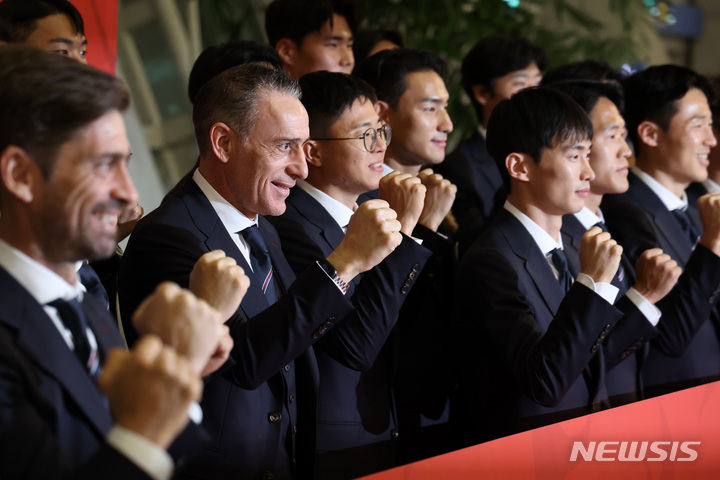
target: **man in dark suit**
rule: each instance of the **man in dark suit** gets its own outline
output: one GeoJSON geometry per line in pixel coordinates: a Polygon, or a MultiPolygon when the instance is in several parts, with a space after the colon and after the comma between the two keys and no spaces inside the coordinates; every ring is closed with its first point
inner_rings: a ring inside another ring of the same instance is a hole
{"type": "MultiPolygon", "coordinates": [[[[633,262],[646,249],[658,247],[673,258],[684,271],[678,282],[698,292],[701,302],[714,307],[718,301],[717,283],[701,281],[715,262],[712,257],[720,253],[718,232],[720,228],[720,193],[700,198],[696,204],[689,204],[685,189],[694,181],[699,182],[707,177],[708,155],[716,140],[713,134],[708,98],[712,99],[712,89],[707,79],[686,68],[670,65],[647,68],[629,77],[624,84],[626,103],[625,115],[629,136],[635,146],[637,162],[629,174],[629,190],[621,195],[605,195],[602,205],[608,227],[617,237],[633,262]]],[[[651,347],[643,369],[643,377],[647,394],[657,395],[720,378],[720,352],[717,307],[710,319],[702,325],[687,349],[672,356],[651,347]]]]}
{"type": "Polygon", "coordinates": [[[74,61],[24,46],[3,46],[0,50],[0,166],[2,215],[0,219],[0,475],[4,478],[170,478],[174,464],[165,450],[187,423],[190,403],[199,399],[202,387],[200,377],[223,332],[222,315],[177,286],[163,285],[134,314],[140,328],[151,318],[159,323],[176,322],[190,327],[187,338],[182,330],[168,331],[192,350],[164,346],[158,337],[145,335],[132,352],[111,349],[122,346],[122,339],[104,304],[86,292],[77,275],[78,261],[108,257],[114,250],[117,220],[124,208],[138,199],[127,170],[130,151],[121,115],[130,102],[129,92],[119,79],[74,61]]]}
{"type": "Polygon", "coordinates": [[[460,412],[466,443],[474,443],[595,411],[606,406],[605,370],[618,362],[617,356],[605,354],[608,348],[625,348],[654,328],[646,320],[620,332],[623,338],[618,338],[611,330],[624,314],[613,305],[618,289],[609,284],[617,271],[622,250],[607,233],[596,226],[585,234],[580,251],[581,272],[574,278],[568,266],[560,233],[562,215],[582,210],[593,174],[588,162],[592,126],[585,112],[566,95],[546,89],[527,89],[498,104],[490,121],[488,132],[488,148],[500,167],[505,166],[504,177],[509,195],[503,209],[462,260],[458,272],[455,316],[458,326],[455,336],[460,362],[460,403],[453,413],[460,412]]]}
{"type": "MultiPolygon", "coordinates": [[[[418,177],[426,188],[425,202],[413,236],[422,240],[424,246],[433,252],[402,309],[398,320],[400,352],[395,389],[398,406],[398,423],[403,434],[399,439],[400,461],[404,463],[447,452],[451,447],[448,419],[449,393],[453,387],[453,377],[446,372],[454,371],[449,363],[449,311],[457,262],[454,241],[455,222],[450,209],[455,198],[456,186],[429,168],[422,169],[423,165],[435,166],[444,160],[448,135],[454,127],[446,109],[449,97],[445,83],[448,72],[447,64],[435,53],[415,49],[403,48],[378,52],[358,65],[353,74],[366,81],[376,90],[379,115],[392,129],[392,140],[385,153],[384,166],[386,174],[395,171],[418,177]]],[[[376,189],[360,196],[360,200],[379,197],[376,189]]]]}
{"type": "MultiPolygon", "coordinates": [[[[705,248],[698,253],[705,268],[701,270],[691,269],[692,275],[703,274],[690,283],[685,280],[674,286],[681,272],[676,262],[659,248],[646,250],[637,260],[637,268],[625,254],[619,270],[612,283],[619,288],[621,296],[631,299],[652,323],[658,326],[658,335],[650,339],[654,348],[670,355],[676,355],[684,350],[696,331],[701,327],[713,310],[713,305],[705,301],[720,281],[720,258],[705,248]]],[[[600,206],[604,195],[624,193],[628,188],[628,158],[631,153],[626,141],[625,121],[620,113],[623,104],[620,86],[610,83],[579,81],[565,81],[547,86],[569,94],[590,115],[594,132],[590,163],[595,175],[583,210],[564,217],[562,230],[565,244],[577,249],[585,232],[596,224],[606,229],[600,206]]],[[[612,405],[619,405],[642,397],[643,391],[640,371],[648,350],[644,348],[609,372],[606,379],[612,405]]],[[[576,259],[569,256],[570,263],[578,264],[576,259]]]]}
{"type": "MultiPolygon", "coordinates": [[[[410,237],[423,207],[425,188],[417,177],[395,172],[381,179],[384,153],[391,134],[388,126],[379,118],[375,108],[376,97],[372,87],[362,80],[341,73],[315,72],[301,77],[302,101],[309,115],[310,139],[304,146],[308,167],[308,178],[293,189],[287,201],[288,207],[283,215],[272,220],[280,235],[285,255],[298,275],[315,261],[321,260],[339,246],[350,218],[364,213],[365,206],[357,206],[358,195],[384,184],[381,197],[397,212],[404,235],[402,244],[377,267],[351,282],[351,300],[358,310],[362,322],[384,331],[386,339],[390,334],[400,308],[430,252],[410,237]]],[[[317,426],[317,478],[354,478],[396,466],[395,447],[398,430],[394,401],[391,389],[397,352],[391,338],[379,352],[370,368],[360,372],[346,367],[325,353],[323,339],[315,345],[321,377],[317,426]]]]}
{"type": "Polygon", "coordinates": [[[545,68],[547,61],[544,51],[523,38],[498,35],[490,35],[479,40],[463,59],[461,72],[463,89],[473,105],[480,125],[470,138],[459,144],[435,170],[456,185],[458,189],[452,210],[458,225],[457,237],[461,257],[487,226],[494,215],[502,206],[507,196],[499,170],[486,148],[486,133],[490,115],[498,102],[527,87],[537,86],[543,77],[541,71],[545,68]]]}
{"type": "Polygon", "coordinates": [[[372,363],[379,342],[359,324],[352,304],[345,296],[349,283],[358,274],[372,268],[401,243],[400,224],[384,201],[370,202],[365,215],[351,218],[344,240],[329,256],[305,270],[297,279],[282,253],[279,235],[262,215],[279,215],[285,211],[285,200],[297,180],[307,177],[307,168],[302,146],[309,136],[307,115],[298,98],[300,94],[297,84],[282,71],[265,64],[255,63],[232,68],[209,81],[196,95],[193,115],[200,152],[200,166],[184,189],[139,223],[129,243],[120,269],[120,297],[123,316],[161,281],[172,280],[187,286],[192,265],[207,250],[222,249],[255,277],[238,311],[228,322],[235,345],[227,369],[207,382],[203,403],[206,427],[214,439],[201,458],[187,464],[187,475],[203,478],[257,478],[264,475],[275,478],[310,477],[314,452],[316,397],[319,379],[312,344],[324,337],[324,350],[349,368],[361,369],[372,363]]]}

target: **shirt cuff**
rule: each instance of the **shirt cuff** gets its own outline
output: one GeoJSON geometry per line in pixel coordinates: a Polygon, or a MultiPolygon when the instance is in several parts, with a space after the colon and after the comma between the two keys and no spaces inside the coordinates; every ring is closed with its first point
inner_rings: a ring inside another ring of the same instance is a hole
{"type": "Polygon", "coordinates": [[[619,290],[618,288],[608,283],[602,282],[596,282],[588,275],[581,272],[575,280],[592,290],[602,298],[612,305],[615,303],[619,290]]]}
{"type": "Polygon", "coordinates": [[[641,312],[653,326],[657,326],[661,316],[661,311],[653,304],[649,301],[633,287],[626,292],[626,296],[641,312]]]}
{"type": "Polygon", "coordinates": [[[107,443],[118,451],[151,477],[156,480],[169,480],[173,474],[174,468],[174,463],[172,457],[163,449],[151,441],[140,435],[119,425],[116,425],[112,427],[107,436],[107,443]]]}

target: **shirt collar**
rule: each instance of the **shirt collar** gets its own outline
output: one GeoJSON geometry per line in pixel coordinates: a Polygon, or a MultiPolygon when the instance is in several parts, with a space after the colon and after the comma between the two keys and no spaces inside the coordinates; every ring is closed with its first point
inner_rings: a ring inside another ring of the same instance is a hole
{"type": "Polygon", "coordinates": [[[708,192],[720,192],[720,184],[716,183],[716,182],[709,178],[708,178],[701,183],[704,185],[708,192]]]}
{"type": "Polygon", "coordinates": [[[558,241],[556,241],[542,228],[527,216],[506,200],[504,208],[519,220],[534,240],[540,249],[542,253],[546,256],[552,252],[555,248],[563,249],[562,239],[561,235],[558,235],[558,241]]]}
{"type": "Polygon", "coordinates": [[[393,172],[394,170],[393,168],[384,163],[383,164],[383,171],[382,175],[384,176],[388,174],[393,172]]]}
{"type": "Polygon", "coordinates": [[[585,206],[582,210],[574,214],[577,220],[588,230],[600,222],[604,223],[604,217],[599,209],[599,216],[586,207],[585,206]]]}
{"type": "Polygon", "coordinates": [[[654,192],[669,211],[680,209],[684,210],[688,207],[687,196],[683,193],[683,199],[679,198],[655,179],[635,165],[631,169],[634,174],[654,192]]]}
{"type": "Polygon", "coordinates": [[[23,286],[38,303],[43,305],[60,298],[66,300],[81,297],[85,289],[77,277],[74,285],[70,284],[54,272],[4,241],[0,239],[0,265],[23,286]]]}
{"type": "Polygon", "coordinates": [[[297,180],[296,185],[306,192],[316,200],[325,209],[341,228],[346,228],[354,211],[343,204],[307,182],[303,180],[297,180]]]}
{"type": "Polygon", "coordinates": [[[196,168],[192,178],[210,202],[212,207],[216,213],[226,229],[231,235],[239,232],[253,225],[258,225],[258,216],[253,220],[249,219],[217,192],[196,168]]]}

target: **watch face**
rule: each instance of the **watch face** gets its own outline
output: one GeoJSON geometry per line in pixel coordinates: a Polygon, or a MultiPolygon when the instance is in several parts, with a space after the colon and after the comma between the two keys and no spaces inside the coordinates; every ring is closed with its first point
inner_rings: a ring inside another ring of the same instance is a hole
{"type": "Polygon", "coordinates": [[[324,262],[324,267],[326,271],[330,277],[333,277],[337,275],[337,270],[327,261],[324,262]]]}

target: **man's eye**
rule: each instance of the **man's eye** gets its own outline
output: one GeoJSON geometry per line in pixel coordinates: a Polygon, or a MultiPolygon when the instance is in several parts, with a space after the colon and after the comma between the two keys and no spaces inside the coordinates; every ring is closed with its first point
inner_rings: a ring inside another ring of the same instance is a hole
{"type": "Polygon", "coordinates": [[[68,56],[69,52],[66,50],[56,50],[55,53],[60,54],[58,55],[68,56]]]}

